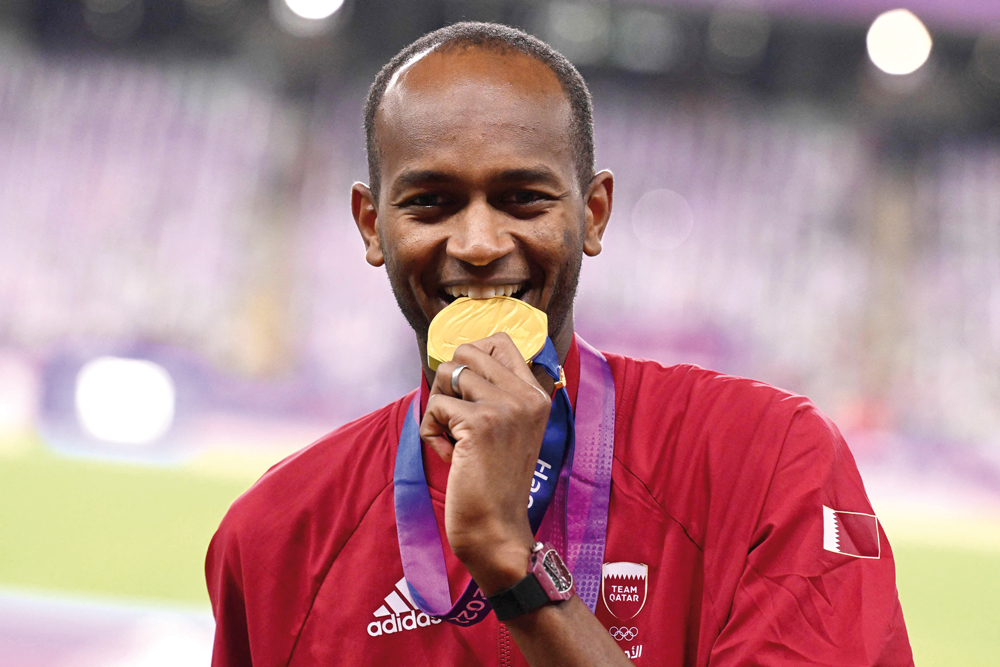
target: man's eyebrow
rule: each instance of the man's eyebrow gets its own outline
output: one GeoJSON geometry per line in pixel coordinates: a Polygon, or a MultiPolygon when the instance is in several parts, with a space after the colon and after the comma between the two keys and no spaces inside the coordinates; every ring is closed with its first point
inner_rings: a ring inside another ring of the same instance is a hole
{"type": "Polygon", "coordinates": [[[427,183],[448,183],[457,180],[455,177],[445,172],[432,169],[408,169],[398,176],[392,181],[392,190],[401,190],[416,185],[423,185],[427,183]]]}
{"type": "Polygon", "coordinates": [[[402,191],[408,188],[422,185],[448,183],[459,180],[445,172],[434,170],[406,170],[393,181],[391,191],[395,193],[402,191]]]}
{"type": "MultiPolygon", "coordinates": [[[[492,176],[491,180],[505,184],[533,183],[558,188],[563,188],[564,184],[556,172],[545,166],[508,169],[499,172],[492,176]]],[[[447,172],[429,169],[417,169],[405,171],[393,180],[390,192],[395,195],[409,188],[454,183],[461,181],[461,177],[447,172]]]]}
{"type": "Polygon", "coordinates": [[[505,170],[499,173],[496,178],[500,181],[506,183],[535,183],[547,185],[554,187],[561,187],[564,185],[556,172],[544,166],[529,168],[522,168],[505,170]]]}

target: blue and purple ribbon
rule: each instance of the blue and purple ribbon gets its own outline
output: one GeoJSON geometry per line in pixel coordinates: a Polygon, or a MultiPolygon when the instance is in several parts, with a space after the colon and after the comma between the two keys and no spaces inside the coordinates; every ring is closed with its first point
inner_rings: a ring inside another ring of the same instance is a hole
{"type": "MultiPolygon", "coordinates": [[[[577,336],[580,359],[580,378],[575,419],[566,388],[560,388],[556,393],[533,478],[527,514],[532,531],[554,544],[566,557],[581,598],[593,612],[599,595],[606,531],[614,440],[615,401],[613,380],[606,358],[577,336]]],[[[394,473],[394,499],[399,545],[405,579],[415,602],[426,614],[466,627],[484,619],[492,609],[473,580],[456,602],[452,603],[442,546],[423,467],[419,431],[419,396],[414,396],[400,436],[394,473]]],[[[560,376],[557,353],[550,339],[533,361],[558,382],[560,376]]]]}

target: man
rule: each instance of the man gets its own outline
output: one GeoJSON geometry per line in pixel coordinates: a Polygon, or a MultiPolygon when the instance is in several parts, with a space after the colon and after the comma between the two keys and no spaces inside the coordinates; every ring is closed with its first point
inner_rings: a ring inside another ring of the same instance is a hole
{"type": "Polygon", "coordinates": [[[233,505],[210,546],[206,574],[218,627],[213,665],[628,665],[911,665],[912,659],[895,587],[892,554],[870,506],[852,458],[837,429],[804,398],[690,366],[670,367],[594,351],[573,335],[573,301],[582,255],[596,255],[612,209],[613,176],[594,171],[590,97],[580,76],[568,62],[541,42],[504,26],[466,23],[429,34],[393,58],[373,84],[365,110],[371,186],[354,185],[351,206],[372,266],[385,265],[400,308],[414,330],[424,368],[423,388],[342,428],[277,465],[233,505]],[[530,367],[503,333],[461,347],[433,373],[427,361],[428,323],[455,298],[510,294],[548,313],[548,333],[566,377],[566,396],[575,413],[575,442],[562,462],[542,460],[562,394],[539,362],[530,367]],[[416,486],[425,483],[432,543],[443,545],[442,590],[431,590],[424,573],[439,552],[412,550],[411,479],[400,472],[405,442],[416,442],[416,486]],[[579,594],[549,592],[528,604],[511,591],[559,584],[558,575],[534,566],[552,550],[569,558],[579,594]],[[544,480],[554,490],[538,535],[559,545],[539,549],[527,512],[544,480]],[[457,606],[449,622],[428,615],[432,597],[457,606]]]}

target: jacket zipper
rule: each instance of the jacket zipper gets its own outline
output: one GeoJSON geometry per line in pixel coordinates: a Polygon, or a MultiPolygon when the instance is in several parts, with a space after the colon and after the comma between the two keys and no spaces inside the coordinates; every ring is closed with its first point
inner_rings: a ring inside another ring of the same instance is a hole
{"type": "Polygon", "coordinates": [[[499,656],[498,664],[502,667],[511,667],[513,663],[511,653],[511,639],[506,627],[503,623],[498,623],[498,652],[499,656]]]}

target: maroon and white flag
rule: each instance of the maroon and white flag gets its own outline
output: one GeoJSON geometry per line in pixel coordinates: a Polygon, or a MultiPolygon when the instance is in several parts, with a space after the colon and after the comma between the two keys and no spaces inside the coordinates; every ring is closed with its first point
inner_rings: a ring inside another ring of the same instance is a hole
{"type": "Polygon", "coordinates": [[[823,548],[828,551],[856,557],[876,559],[880,558],[880,542],[877,516],[871,514],[842,511],[823,506],[823,548]]]}
{"type": "Polygon", "coordinates": [[[603,563],[602,578],[602,597],[607,608],[614,617],[620,620],[628,620],[636,616],[642,609],[646,601],[647,585],[647,565],[628,562],[603,563]]]}

